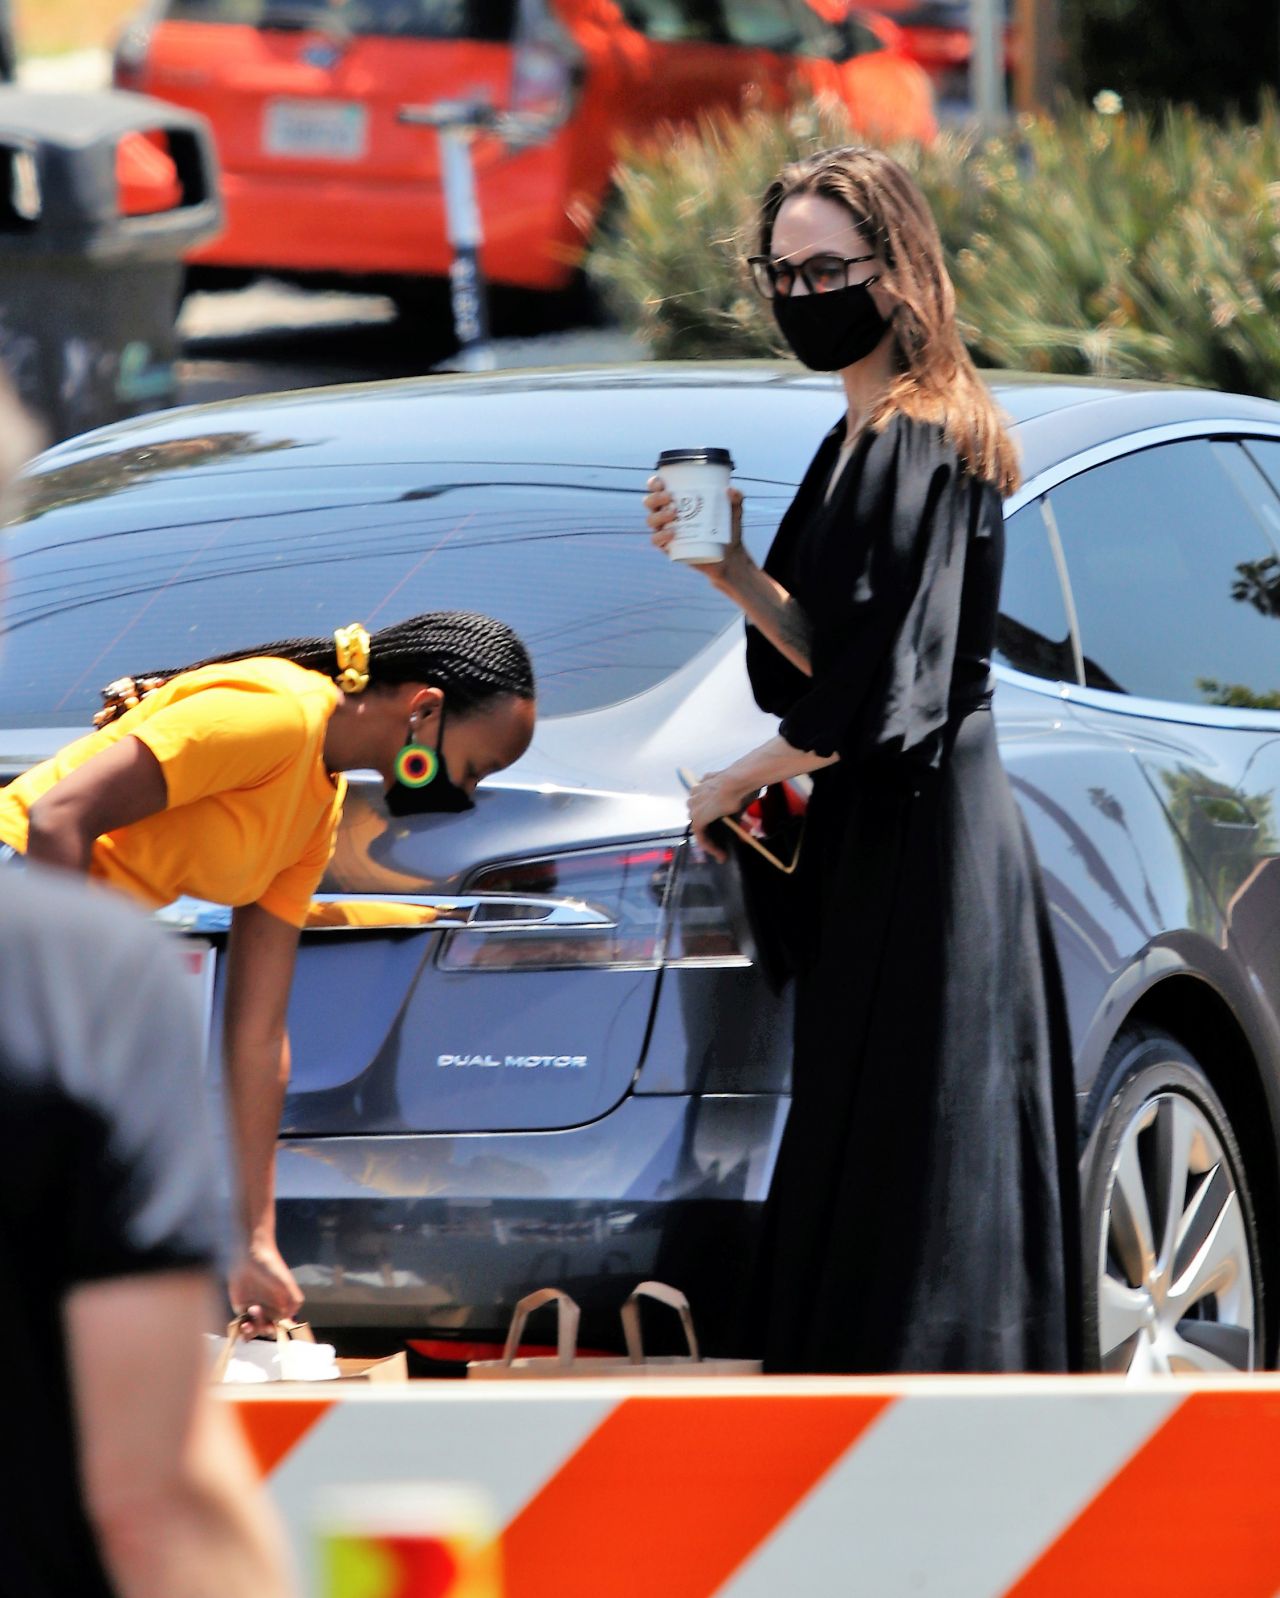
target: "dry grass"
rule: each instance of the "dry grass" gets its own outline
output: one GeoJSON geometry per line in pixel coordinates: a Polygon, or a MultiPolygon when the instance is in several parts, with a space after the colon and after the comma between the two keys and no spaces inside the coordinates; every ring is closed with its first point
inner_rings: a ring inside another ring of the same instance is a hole
{"type": "Polygon", "coordinates": [[[137,7],[137,0],[16,0],[16,29],[20,54],[24,56],[42,56],[72,50],[107,46],[113,43],[121,25],[137,7]]]}

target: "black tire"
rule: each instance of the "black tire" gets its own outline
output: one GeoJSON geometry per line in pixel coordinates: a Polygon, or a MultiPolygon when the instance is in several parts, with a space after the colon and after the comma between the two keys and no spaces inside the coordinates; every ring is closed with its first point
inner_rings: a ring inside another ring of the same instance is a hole
{"type": "Polygon", "coordinates": [[[1085,1368],[1133,1374],[1210,1368],[1215,1359],[1242,1370],[1261,1366],[1265,1360],[1264,1291],[1256,1213],[1248,1175],[1228,1113],[1199,1061],[1173,1037],[1157,1029],[1133,1027],[1119,1035],[1099,1073],[1082,1125],[1089,1131],[1081,1165],[1085,1368]],[[1119,1341],[1119,1331],[1133,1323],[1133,1333],[1119,1341]],[[1225,1260],[1209,1270],[1221,1250],[1225,1260]]]}

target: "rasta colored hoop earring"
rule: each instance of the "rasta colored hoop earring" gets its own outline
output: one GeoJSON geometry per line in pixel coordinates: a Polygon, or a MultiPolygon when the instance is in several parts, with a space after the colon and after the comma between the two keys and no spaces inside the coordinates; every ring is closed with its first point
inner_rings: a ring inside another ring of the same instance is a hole
{"type": "Polygon", "coordinates": [[[419,789],[427,786],[437,778],[440,767],[440,761],[436,750],[409,740],[396,755],[393,768],[396,781],[406,788],[419,789]]]}

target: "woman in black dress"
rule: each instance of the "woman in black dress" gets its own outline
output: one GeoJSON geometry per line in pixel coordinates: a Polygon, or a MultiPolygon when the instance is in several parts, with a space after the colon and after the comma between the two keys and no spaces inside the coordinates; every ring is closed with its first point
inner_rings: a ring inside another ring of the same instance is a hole
{"type": "MultiPolygon", "coordinates": [[[[815,774],[789,926],[811,929],[797,953],[793,1101],[766,1212],[762,1259],[765,1369],[818,1372],[1063,1370],[1078,1364],[1075,1144],[1071,1057],[1056,961],[1036,860],[997,751],[989,674],[1003,553],[1002,495],[1017,486],[1016,456],[997,409],[962,346],[936,224],[912,179],[881,151],[851,148],[820,153],[785,169],[763,197],[753,274],[791,348],[807,367],[841,372],[848,413],[822,442],[760,570],[740,544],[741,498],[734,492],[735,537],[721,565],[701,568],[748,616],[748,665],[757,702],[782,718],[778,737],[695,786],[689,801],[695,834],[715,854],[707,829],[770,781],[815,774]]],[[[672,501],[656,478],[646,503],[656,544],[669,543],[672,501]]]]}

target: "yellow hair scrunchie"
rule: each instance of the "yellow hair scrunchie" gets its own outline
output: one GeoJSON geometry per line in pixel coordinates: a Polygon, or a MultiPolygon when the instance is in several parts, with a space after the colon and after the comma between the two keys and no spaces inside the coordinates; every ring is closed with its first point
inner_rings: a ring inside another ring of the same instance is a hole
{"type": "Polygon", "coordinates": [[[335,630],[334,636],[338,668],[337,684],[346,693],[357,694],[365,690],[369,682],[370,638],[364,627],[358,623],[335,630]]]}

